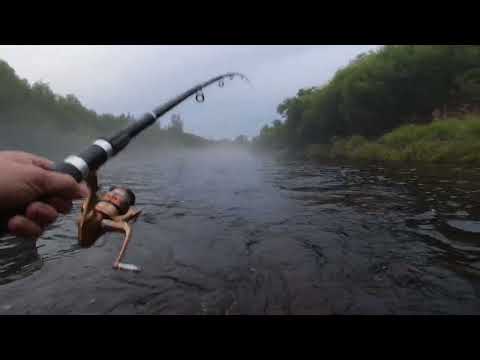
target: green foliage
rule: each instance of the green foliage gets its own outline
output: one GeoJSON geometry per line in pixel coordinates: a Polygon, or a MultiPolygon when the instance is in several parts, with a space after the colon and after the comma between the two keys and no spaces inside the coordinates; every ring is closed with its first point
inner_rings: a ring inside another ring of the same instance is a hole
{"type": "Polygon", "coordinates": [[[280,120],[275,120],[271,126],[265,125],[261,130],[259,136],[253,139],[253,143],[258,146],[266,147],[275,149],[279,149],[286,145],[287,139],[287,129],[284,125],[280,120]]]}
{"type": "Polygon", "coordinates": [[[331,153],[330,154],[331,148],[329,145],[325,144],[311,144],[307,146],[305,150],[305,154],[307,158],[318,159],[326,159],[330,157],[331,153]]]}
{"type": "MultiPolygon", "coordinates": [[[[432,119],[432,113],[437,109],[457,110],[465,104],[480,107],[480,46],[466,45],[390,45],[356,57],[348,66],[337,71],[334,77],[325,86],[299,90],[295,97],[287,99],[278,106],[277,110],[283,119],[280,128],[265,127],[256,142],[268,147],[279,148],[287,146],[292,147],[303,147],[309,144],[328,143],[332,137],[344,137],[359,135],[369,138],[378,137],[401,125],[429,123],[432,119]]],[[[438,125],[429,136],[441,138],[449,135],[442,126],[438,125]]],[[[409,128],[403,133],[394,136],[416,136],[408,131],[423,131],[416,128],[409,128]]],[[[397,140],[402,145],[405,138],[397,140]]],[[[384,141],[397,141],[392,138],[384,141]]]]}
{"type": "Polygon", "coordinates": [[[361,136],[356,135],[350,138],[344,139],[339,139],[333,143],[331,152],[333,156],[351,153],[355,151],[358,148],[366,144],[367,143],[367,139],[361,136]]]}
{"type": "MultiPolygon", "coordinates": [[[[480,116],[470,116],[469,118],[462,120],[454,118],[436,122],[426,125],[406,125],[386,134],[376,141],[371,141],[359,136],[336,140],[328,149],[324,149],[322,157],[327,153],[331,157],[358,160],[397,161],[415,161],[436,162],[469,163],[480,164],[480,116]]],[[[307,153],[311,158],[320,158],[317,154],[307,153]]]]}

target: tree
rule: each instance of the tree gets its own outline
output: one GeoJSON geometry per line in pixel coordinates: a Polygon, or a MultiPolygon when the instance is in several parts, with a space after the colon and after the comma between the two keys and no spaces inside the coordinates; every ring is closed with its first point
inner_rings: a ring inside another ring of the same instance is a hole
{"type": "Polygon", "coordinates": [[[179,114],[173,114],[171,118],[171,123],[169,129],[176,133],[183,133],[183,122],[179,114]]]}
{"type": "Polygon", "coordinates": [[[390,45],[358,56],[345,67],[338,70],[330,81],[322,86],[300,89],[294,97],[288,98],[278,105],[277,110],[283,122],[262,128],[256,143],[276,148],[281,146],[300,147],[313,143],[328,143],[332,137],[358,135],[369,137],[377,137],[405,123],[422,123],[431,121],[433,110],[440,108],[454,108],[468,104],[477,104],[480,100],[480,45],[390,45]]]}
{"type": "Polygon", "coordinates": [[[241,145],[245,145],[249,143],[248,137],[244,135],[240,135],[236,137],[234,141],[235,143],[241,145]]]}
{"type": "Polygon", "coordinates": [[[474,68],[469,70],[460,76],[456,79],[457,89],[457,96],[465,102],[472,104],[476,104],[480,103],[480,68],[474,68]]]}

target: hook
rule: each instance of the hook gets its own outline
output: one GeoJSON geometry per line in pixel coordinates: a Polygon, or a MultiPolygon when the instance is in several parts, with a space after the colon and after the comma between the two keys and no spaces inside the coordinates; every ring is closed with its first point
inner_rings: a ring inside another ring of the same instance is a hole
{"type": "Polygon", "coordinates": [[[201,90],[196,94],[195,98],[198,103],[200,103],[204,102],[205,98],[205,97],[202,91],[201,90]]]}

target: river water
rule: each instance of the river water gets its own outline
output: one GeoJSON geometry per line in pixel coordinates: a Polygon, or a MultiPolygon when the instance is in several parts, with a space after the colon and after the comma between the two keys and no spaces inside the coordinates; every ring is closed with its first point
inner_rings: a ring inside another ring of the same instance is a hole
{"type": "Polygon", "coordinates": [[[133,238],[125,260],[143,268],[139,273],[112,270],[111,265],[121,245],[121,236],[109,233],[88,250],[77,247],[75,222],[79,206],[52,226],[36,243],[23,239],[5,237],[0,240],[0,314],[445,314],[480,314],[480,168],[400,166],[394,168],[375,165],[324,163],[280,159],[239,149],[209,149],[200,151],[156,153],[129,158],[121,155],[101,170],[100,183],[106,188],[115,184],[129,186],[137,195],[137,207],[144,211],[134,227],[133,238]]]}

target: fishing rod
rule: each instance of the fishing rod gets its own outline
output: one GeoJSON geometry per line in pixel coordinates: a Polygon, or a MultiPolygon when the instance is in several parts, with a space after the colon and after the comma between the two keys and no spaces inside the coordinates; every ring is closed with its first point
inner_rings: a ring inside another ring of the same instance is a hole
{"type": "MultiPolygon", "coordinates": [[[[232,80],[236,77],[249,82],[248,78],[242,73],[232,72],[217,76],[195,86],[168,101],[154,110],[143,115],[139,120],[134,122],[119,132],[108,138],[99,138],[93,144],[86,148],[77,155],[70,155],[61,162],[56,162],[51,170],[69,175],[79,182],[86,180],[89,174],[97,170],[109,160],[123,150],[133,138],[152,125],[163,115],[190,97],[194,95],[197,102],[202,102],[206,99],[203,93],[203,89],[215,83],[220,87],[224,87],[224,80],[228,78],[232,80]]],[[[14,211],[8,216],[4,214],[0,214],[0,236],[7,232],[7,225],[8,219],[15,215],[24,213],[26,209],[14,211]]]]}
{"type": "Polygon", "coordinates": [[[99,138],[91,145],[77,155],[70,155],[61,162],[57,163],[52,167],[54,171],[70,175],[78,182],[86,179],[89,173],[98,169],[127,146],[131,140],[144,130],[155,123],[160,117],[190,97],[194,95],[197,102],[203,102],[205,98],[203,93],[203,89],[215,83],[220,87],[224,87],[224,79],[228,78],[233,81],[234,77],[239,77],[243,80],[249,81],[247,77],[240,73],[232,72],[217,76],[193,87],[163,104],[152,111],[145,114],[137,121],[134,122],[126,128],[108,138],[99,138]]]}

